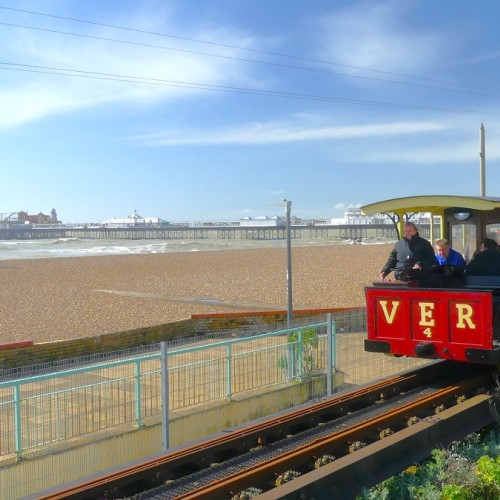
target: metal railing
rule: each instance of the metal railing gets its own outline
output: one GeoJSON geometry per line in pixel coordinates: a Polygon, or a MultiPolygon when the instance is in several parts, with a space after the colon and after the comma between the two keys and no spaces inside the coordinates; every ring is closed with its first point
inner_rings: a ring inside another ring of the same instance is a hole
{"type": "MultiPolygon", "coordinates": [[[[0,455],[14,455],[20,459],[25,453],[67,440],[125,425],[138,427],[160,421],[162,406],[161,375],[161,354],[158,346],[157,352],[49,373],[0,382],[0,455]]],[[[173,349],[168,352],[169,396],[169,415],[202,404],[216,404],[223,400],[231,400],[249,392],[263,390],[267,387],[284,384],[325,372],[327,365],[327,321],[248,337],[212,341],[207,344],[173,349]]]]}

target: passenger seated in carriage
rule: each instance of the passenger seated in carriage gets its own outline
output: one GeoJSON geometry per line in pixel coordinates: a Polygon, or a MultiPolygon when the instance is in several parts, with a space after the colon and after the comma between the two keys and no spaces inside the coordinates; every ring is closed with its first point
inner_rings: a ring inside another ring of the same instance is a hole
{"type": "Polygon", "coordinates": [[[462,255],[451,247],[446,239],[439,239],[435,241],[436,258],[438,265],[449,265],[464,269],[466,265],[466,262],[462,255]]]}
{"type": "Polygon", "coordinates": [[[492,238],[486,238],[482,240],[480,251],[476,253],[467,266],[466,270],[466,274],[470,276],[500,276],[500,254],[497,243],[492,238]]]}

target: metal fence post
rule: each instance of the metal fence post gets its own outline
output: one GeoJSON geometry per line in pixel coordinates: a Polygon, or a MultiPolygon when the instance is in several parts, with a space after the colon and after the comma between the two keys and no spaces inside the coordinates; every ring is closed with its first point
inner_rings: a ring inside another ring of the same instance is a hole
{"type": "Polygon", "coordinates": [[[226,347],[226,396],[228,400],[231,400],[232,394],[232,381],[231,358],[231,344],[227,344],[226,347]]]}
{"type": "Polygon", "coordinates": [[[327,396],[331,396],[333,394],[334,384],[334,377],[336,361],[335,353],[335,339],[336,325],[334,321],[332,321],[332,316],[331,312],[326,314],[327,338],[327,396]]]}
{"type": "Polygon", "coordinates": [[[332,344],[331,349],[332,347],[332,354],[331,352],[332,360],[332,365],[334,371],[336,367],[336,332],[337,328],[336,327],[336,321],[332,320],[331,321],[331,328],[332,344]]]}
{"type": "Polygon", "coordinates": [[[298,346],[297,344],[298,354],[297,356],[298,360],[298,377],[302,379],[303,373],[303,354],[304,350],[303,341],[303,332],[301,328],[298,332],[298,346]]]}
{"type": "Polygon", "coordinates": [[[21,459],[22,451],[22,428],[21,421],[22,423],[21,414],[21,389],[20,384],[16,383],[13,388],[14,390],[14,420],[15,442],[15,449],[17,457],[17,461],[21,459]]]}
{"type": "Polygon", "coordinates": [[[135,403],[136,417],[136,426],[139,428],[143,427],[142,419],[141,400],[142,397],[141,392],[141,372],[140,361],[135,361],[135,395],[136,399],[135,403]]]}
{"type": "Polygon", "coordinates": [[[287,329],[287,374],[288,380],[295,378],[297,372],[296,361],[296,342],[292,335],[293,329],[287,329]]]}
{"type": "Polygon", "coordinates": [[[16,450],[17,460],[21,460],[21,455],[23,450],[22,445],[21,413],[21,387],[19,383],[14,386],[14,429],[15,437],[14,435],[16,450]]]}
{"type": "Polygon", "coordinates": [[[161,372],[162,418],[162,442],[163,450],[166,451],[169,449],[169,388],[168,363],[167,342],[164,341],[160,343],[161,357],[161,372]]]}

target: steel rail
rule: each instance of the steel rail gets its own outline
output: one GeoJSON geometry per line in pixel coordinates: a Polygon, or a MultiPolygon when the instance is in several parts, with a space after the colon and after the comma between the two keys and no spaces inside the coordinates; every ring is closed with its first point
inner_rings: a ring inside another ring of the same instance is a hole
{"type": "Polygon", "coordinates": [[[433,416],[427,418],[388,437],[371,444],[359,451],[344,456],[318,469],[312,471],[286,484],[268,491],[259,496],[259,500],[272,500],[286,498],[325,498],[337,500],[350,500],[361,494],[364,488],[369,488],[403,471],[408,467],[419,463],[428,458],[435,447],[444,447],[492,423],[493,417],[489,409],[490,396],[482,394],[433,416]]]}
{"type": "MultiPolygon", "coordinates": [[[[406,388],[442,378],[446,366],[464,367],[446,362],[433,364],[408,373],[389,378],[350,392],[278,415],[273,418],[267,418],[228,433],[223,433],[213,438],[196,443],[190,446],[155,455],[145,459],[52,489],[27,498],[36,499],[88,498],[97,496],[105,491],[116,490],[138,482],[150,482],[151,488],[170,479],[176,479],[175,470],[182,470],[183,466],[195,464],[197,468],[209,467],[210,463],[215,461],[228,450],[236,450],[240,454],[257,445],[275,442],[297,429],[309,428],[344,415],[360,404],[373,404],[380,397],[381,393],[395,395],[406,388]],[[155,476],[160,483],[150,480],[155,476]]],[[[230,488],[232,491],[244,482],[233,477],[234,483],[230,488]]],[[[279,466],[283,467],[293,455],[282,457],[279,466]]],[[[448,388],[448,392],[456,391],[458,386],[454,385],[448,388]]],[[[240,479],[248,477],[248,473],[239,473],[240,479]]],[[[319,450],[329,445],[317,444],[319,450]]],[[[408,412],[410,408],[406,408],[398,413],[408,412]]],[[[340,433],[346,439],[355,439],[346,437],[347,433],[340,433]]],[[[489,372],[482,372],[486,378],[489,372]]],[[[367,423],[362,429],[369,428],[367,423]]],[[[382,425],[378,419],[376,425],[382,425]]]]}
{"type": "Polygon", "coordinates": [[[256,446],[262,441],[268,441],[268,436],[274,433],[278,434],[282,437],[288,433],[286,426],[295,424],[298,419],[320,417],[321,413],[330,411],[337,406],[353,404],[362,399],[369,398],[378,399],[381,391],[387,391],[416,380],[417,375],[415,371],[408,373],[388,378],[344,394],[284,413],[275,417],[267,418],[229,433],[223,433],[203,441],[175,450],[159,454],[153,457],[99,474],[34,495],[27,498],[41,500],[57,500],[67,498],[86,498],[100,489],[120,486],[130,481],[131,477],[140,478],[152,471],[164,466],[177,467],[185,463],[198,461],[197,455],[201,455],[203,461],[213,461],[208,458],[218,452],[222,452],[226,447],[237,440],[246,438],[249,442],[248,447],[256,446]]]}
{"type": "MultiPolygon", "coordinates": [[[[333,434],[326,439],[321,438],[277,458],[260,463],[241,472],[229,476],[208,486],[194,490],[188,494],[175,497],[176,499],[191,500],[209,497],[213,499],[222,498],[228,498],[229,494],[249,486],[260,486],[271,478],[279,475],[287,470],[301,469],[307,464],[311,464],[315,461],[312,457],[317,457],[327,453],[335,455],[341,447],[345,447],[346,442],[361,441],[381,428],[388,428],[398,424],[405,415],[421,414],[429,409],[444,402],[448,402],[452,396],[462,394],[485,383],[489,375],[484,373],[461,384],[456,384],[446,387],[431,395],[424,397],[370,420],[333,434]]],[[[276,491],[277,496],[282,492],[276,491]]]]}

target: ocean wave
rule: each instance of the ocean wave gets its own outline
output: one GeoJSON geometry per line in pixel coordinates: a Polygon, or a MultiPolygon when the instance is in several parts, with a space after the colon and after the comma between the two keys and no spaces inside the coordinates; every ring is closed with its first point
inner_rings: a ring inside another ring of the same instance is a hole
{"type": "Polygon", "coordinates": [[[66,243],[82,241],[78,238],[74,237],[75,238],[60,238],[52,241],[51,243],[54,244],[61,244],[66,243]]]}
{"type": "MultiPolygon", "coordinates": [[[[183,252],[217,251],[260,248],[284,248],[286,240],[250,240],[236,238],[229,240],[221,240],[213,238],[207,238],[195,240],[120,240],[61,238],[56,240],[16,240],[0,241],[0,260],[78,257],[91,256],[157,254],[183,252]]],[[[347,240],[336,238],[311,238],[295,239],[291,242],[293,247],[343,245],[348,244],[347,240]]],[[[397,240],[386,238],[363,238],[361,245],[375,245],[391,243],[397,240]]]]}

